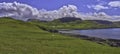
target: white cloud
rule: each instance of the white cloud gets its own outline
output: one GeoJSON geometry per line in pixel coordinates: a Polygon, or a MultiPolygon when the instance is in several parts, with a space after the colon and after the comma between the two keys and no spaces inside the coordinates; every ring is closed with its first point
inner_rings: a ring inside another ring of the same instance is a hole
{"type": "Polygon", "coordinates": [[[107,4],[110,5],[112,7],[120,7],[120,1],[112,1],[107,4]]]}
{"type": "MultiPolygon", "coordinates": [[[[44,20],[49,21],[60,18],[65,17],[75,17],[80,18],[84,20],[106,20],[113,21],[114,18],[114,21],[120,19],[119,17],[120,17],[120,16],[114,16],[115,17],[111,16],[110,16],[103,12],[98,13],[84,14],[77,12],[77,10],[78,10],[76,6],[72,5],[64,6],[57,10],[49,11],[48,11],[44,9],[39,10],[30,6],[29,5],[15,2],[13,3],[7,3],[3,2],[5,3],[0,3],[0,17],[5,17],[3,16],[9,17],[13,17],[15,19],[24,20],[25,21],[29,19],[33,19],[44,20]]],[[[93,6],[96,10],[107,9],[109,8],[107,7],[106,7],[99,5],[95,5],[97,6],[93,6]]],[[[89,8],[92,8],[90,5],[89,8]]]]}
{"type": "Polygon", "coordinates": [[[29,19],[33,19],[46,20],[46,19],[51,20],[58,18],[67,17],[76,17],[78,15],[77,11],[77,7],[73,5],[64,6],[62,7],[58,10],[49,11],[42,9],[44,10],[37,10],[37,9],[30,6],[26,4],[18,3],[17,2],[11,3],[7,3],[3,2],[5,3],[0,3],[0,17],[6,16],[15,18],[16,19],[27,21],[25,20],[29,19]]]}
{"type": "Polygon", "coordinates": [[[120,21],[120,16],[110,16],[103,12],[98,12],[100,13],[89,13],[86,15],[82,15],[83,20],[105,20],[114,22],[115,21],[120,21]]]}
{"type": "Polygon", "coordinates": [[[97,13],[88,13],[85,15],[81,15],[83,16],[83,20],[105,20],[114,22],[115,21],[120,21],[120,16],[118,15],[111,16],[106,14],[105,12],[99,12],[97,13]]]}
{"type": "Polygon", "coordinates": [[[0,17],[6,16],[10,17],[14,17],[16,19],[23,20],[27,20],[28,18],[32,18],[36,17],[37,19],[39,12],[37,9],[30,6],[26,4],[16,3],[18,2],[11,3],[7,3],[3,2],[5,3],[0,3],[0,17]]]}
{"type": "Polygon", "coordinates": [[[85,16],[84,20],[107,20],[111,18],[112,17],[103,12],[98,12],[100,13],[89,13],[85,16]]]}
{"type": "Polygon", "coordinates": [[[92,6],[88,5],[87,6],[88,8],[92,8],[99,11],[100,10],[105,9],[109,9],[109,8],[102,5],[90,5],[92,6]]]}
{"type": "Polygon", "coordinates": [[[40,13],[39,18],[45,18],[41,20],[45,20],[44,19],[46,20],[48,17],[50,21],[51,18],[51,20],[64,17],[78,17],[79,15],[79,13],[77,11],[77,7],[73,5],[67,5],[69,6],[64,6],[57,10],[50,11],[46,11],[45,9],[39,11],[40,13]]]}

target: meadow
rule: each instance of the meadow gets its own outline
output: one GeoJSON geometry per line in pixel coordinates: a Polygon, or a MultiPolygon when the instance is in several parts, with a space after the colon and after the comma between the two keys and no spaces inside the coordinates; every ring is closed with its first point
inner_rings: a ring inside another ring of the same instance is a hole
{"type": "MultiPolygon", "coordinates": [[[[47,25],[41,22],[42,23],[32,22],[25,22],[18,20],[14,20],[10,18],[0,18],[0,54],[120,54],[120,48],[115,47],[111,47],[107,45],[101,45],[94,42],[89,41],[85,40],[79,38],[71,37],[64,35],[56,33],[53,33],[46,31],[43,30],[37,26],[35,25],[43,26],[43,27],[52,29],[54,27],[46,27],[50,25],[50,24],[48,25],[47,23],[47,25]]],[[[56,24],[53,23],[51,26],[56,24]]],[[[66,28],[68,28],[67,26],[66,28]]]]}

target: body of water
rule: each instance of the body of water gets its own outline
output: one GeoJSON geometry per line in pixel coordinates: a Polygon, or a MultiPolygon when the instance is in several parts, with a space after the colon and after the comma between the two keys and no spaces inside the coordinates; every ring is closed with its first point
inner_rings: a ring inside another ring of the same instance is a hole
{"type": "Polygon", "coordinates": [[[101,38],[108,39],[120,39],[120,28],[112,28],[108,29],[97,29],[83,30],[63,30],[58,32],[64,33],[73,34],[84,35],[88,36],[101,38]]]}

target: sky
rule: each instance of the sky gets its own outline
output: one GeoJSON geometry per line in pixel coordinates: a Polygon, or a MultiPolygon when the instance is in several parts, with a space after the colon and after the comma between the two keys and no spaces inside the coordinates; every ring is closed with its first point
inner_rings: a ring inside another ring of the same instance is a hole
{"type": "Polygon", "coordinates": [[[55,19],[66,17],[70,17],[79,18],[83,20],[101,20],[116,21],[120,21],[120,0],[0,0],[0,17],[11,17],[15,19],[22,20],[26,21],[30,19],[36,19],[40,20],[51,21],[55,19]]]}
{"type": "Polygon", "coordinates": [[[15,1],[21,3],[27,4],[40,10],[41,9],[52,10],[56,10],[63,6],[67,5],[71,4],[69,5],[73,5],[77,6],[78,10],[78,12],[85,13],[92,13],[96,12],[96,13],[100,12],[104,12],[109,15],[120,15],[120,0],[0,0],[0,3],[6,2],[11,3],[15,1]]]}

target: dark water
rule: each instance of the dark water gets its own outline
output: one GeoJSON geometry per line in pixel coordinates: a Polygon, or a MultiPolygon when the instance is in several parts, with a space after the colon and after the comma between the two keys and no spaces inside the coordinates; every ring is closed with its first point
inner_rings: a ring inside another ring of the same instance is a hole
{"type": "Polygon", "coordinates": [[[108,39],[120,39],[120,28],[112,28],[110,29],[98,29],[84,30],[72,30],[64,31],[60,31],[58,32],[66,33],[77,34],[89,36],[94,37],[96,37],[108,39]]]}

